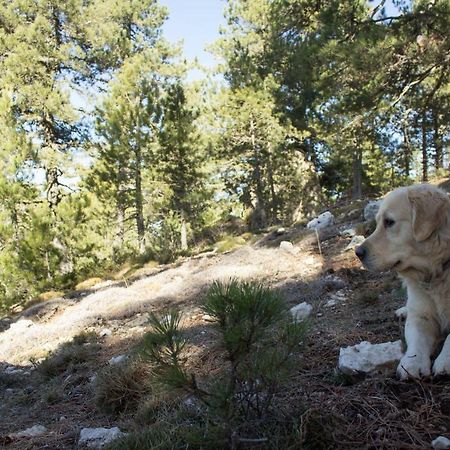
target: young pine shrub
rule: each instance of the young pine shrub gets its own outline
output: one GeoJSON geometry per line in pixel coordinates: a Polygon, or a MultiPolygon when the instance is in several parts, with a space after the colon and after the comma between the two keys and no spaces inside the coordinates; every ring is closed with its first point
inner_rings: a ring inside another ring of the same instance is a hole
{"type": "Polygon", "coordinates": [[[294,323],[285,303],[278,292],[271,290],[259,283],[232,281],[226,284],[215,282],[209,290],[202,308],[220,332],[220,338],[225,358],[228,363],[220,375],[213,380],[197,380],[196,374],[188,372],[185,348],[188,344],[179,328],[181,317],[178,312],[170,312],[162,317],[151,315],[150,319],[153,329],[145,338],[144,353],[154,365],[154,373],[162,383],[169,387],[181,389],[195,396],[204,406],[204,423],[209,423],[204,428],[204,433],[197,433],[197,442],[212,441],[206,430],[214,430],[216,443],[232,448],[251,443],[268,442],[271,438],[268,425],[277,422],[278,409],[274,407],[277,393],[291,375],[295,358],[305,337],[305,323],[294,323]]]}

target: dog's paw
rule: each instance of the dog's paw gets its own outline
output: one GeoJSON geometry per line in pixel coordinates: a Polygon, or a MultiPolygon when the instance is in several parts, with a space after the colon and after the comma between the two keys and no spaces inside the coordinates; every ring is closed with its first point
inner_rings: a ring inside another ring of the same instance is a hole
{"type": "Polygon", "coordinates": [[[448,354],[445,354],[441,353],[436,359],[433,365],[433,375],[450,375],[450,359],[448,354]]]}
{"type": "Polygon", "coordinates": [[[430,358],[426,357],[421,357],[417,355],[404,355],[400,361],[397,370],[397,376],[402,380],[411,379],[416,378],[417,379],[431,375],[431,363],[430,358]]]}

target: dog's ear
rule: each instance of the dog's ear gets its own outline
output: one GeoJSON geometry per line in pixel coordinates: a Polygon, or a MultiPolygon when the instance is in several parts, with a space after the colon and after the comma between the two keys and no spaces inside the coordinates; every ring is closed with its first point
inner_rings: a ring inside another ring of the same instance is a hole
{"type": "Polygon", "coordinates": [[[446,194],[438,190],[430,189],[426,186],[413,188],[408,190],[408,196],[412,209],[412,227],[415,240],[419,242],[424,241],[430,237],[432,233],[442,227],[446,221],[447,217],[450,212],[450,203],[446,194]]]}

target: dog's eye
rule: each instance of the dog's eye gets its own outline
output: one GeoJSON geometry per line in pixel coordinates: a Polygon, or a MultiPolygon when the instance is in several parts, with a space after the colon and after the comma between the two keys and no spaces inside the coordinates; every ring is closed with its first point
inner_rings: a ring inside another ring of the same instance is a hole
{"type": "Polygon", "coordinates": [[[385,228],[389,228],[393,226],[395,223],[395,221],[394,220],[389,218],[385,218],[384,220],[384,224],[385,228]]]}

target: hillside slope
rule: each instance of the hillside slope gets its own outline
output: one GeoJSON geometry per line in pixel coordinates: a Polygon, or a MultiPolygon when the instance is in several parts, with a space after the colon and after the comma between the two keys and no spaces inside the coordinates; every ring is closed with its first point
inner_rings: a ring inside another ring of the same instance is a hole
{"type": "MultiPolygon", "coordinates": [[[[189,358],[192,370],[207,374],[214,373],[224,363],[215,345],[217,335],[200,308],[207,287],[215,280],[227,280],[231,278],[260,280],[280,290],[290,307],[305,301],[313,306],[308,339],[294,376],[284,391],[277,394],[279,407],[288,411],[291,418],[298,416],[299,427],[292,436],[299,448],[426,448],[434,438],[449,431],[447,416],[450,385],[440,380],[425,380],[420,383],[397,382],[394,373],[351,379],[336,371],[340,347],[356,344],[364,340],[376,343],[401,339],[403,326],[394,316],[394,310],[405,303],[404,294],[395,274],[373,274],[363,270],[351,250],[345,250],[351,238],[342,237],[340,232],[351,225],[348,212],[334,225],[320,232],[320,250],[315,233],[299,228],[289,229],[281,235],[274,232],[262,237],[258,242],[221,255],[201,255],[158,268],[130,284],[111,282],[95,286],[92,290],[70,298],[53,300],[26,310],[0,333],[0,441],[9,449],[77,449],[81,427],[118,427],[125,431],[142,430],[142,424],[136,423],[135,412],[114,416],[98,409],[94,401],[96,376],[109,367],[111,357],[130,353],[147,330],[147,312],[176,308],[184,313],[183,327],[190,341],[189,358]],[[74,337],[82,343],[75,349],[82,354],[81,362],[60,364],[58,354],[74,337]],[[42,435],[30,438],[17,438],[12,434],[37,424],[44,425],[47,430],[42,435]],[[38,359],[53,351],[43,365],[30,365],[30,359],[38,359]],[[279,245],[282,240],[294,242],[292,250],[282,250],[279,245]],[[86,342],[86,333],[96,336],[95,343],[86,342]],[[58,372],[51,372],[58,363],[58,372]]],[[[359,221],[360,213],[353,210],[349,213],[359,221]]]]}

